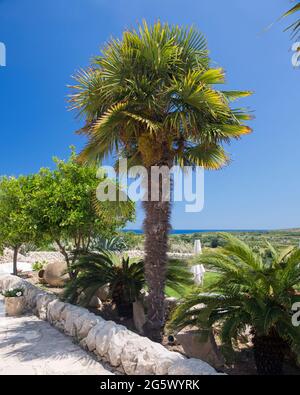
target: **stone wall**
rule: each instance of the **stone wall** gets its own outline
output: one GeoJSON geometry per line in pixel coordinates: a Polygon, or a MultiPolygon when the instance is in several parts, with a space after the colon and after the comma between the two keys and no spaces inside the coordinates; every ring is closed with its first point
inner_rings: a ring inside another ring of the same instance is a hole
{"type": "MultiPolygon", "coordinates": [[[[19,251],[18,258],[18,262],[24,262],[33,264],[34,263],[38,261],[39,262],[45,261],[49,263],[60,261],[64,261],[64,256],[58,251],[31,251],[26,254],[27,255],[22,255],[19,251]]],[[[0,264],[2,263],[6,263],[14,261],[13,260],[13,250],[5,248],[3,252],[3,255],[0,255],[0,264]]]]}
{"type": "Polygon", "coordinates": [[[188,359],[178,353],[172,352],[161,345],[130,331],[125,327],[112,321],[107,321],[91,313],[87,309],[62,302],[52,294],[45,292],[24,280],[12,275],[2,275],[0,279],[0,292],[10,288],[23,287],[27,305],[40,318],[48,321],[57,328],[73,338],[85,349],[96,354],[99,359],[108,363],[122,373],[133,375],[212,375],[218,374],[209,364],[197,359],[188,359]]]}

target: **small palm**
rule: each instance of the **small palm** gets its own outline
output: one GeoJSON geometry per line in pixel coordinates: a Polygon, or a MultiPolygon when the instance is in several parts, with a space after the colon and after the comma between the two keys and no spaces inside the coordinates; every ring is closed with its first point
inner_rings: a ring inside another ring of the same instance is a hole
{"type": "Polygon", "coordinates": [[[300,283],[300,249],[290,248],[278,251],[269,244],[267,248],[269,252],[268,257],[254,253],[248,245],[231,235],[223,234],[222,236],[226,242],[225,246],[213,252],[206,252],[198,259],[202,264],[218,273],[217,280],[202,290],[197,289],[185,299],[175,312],[172,318],[171,327],[178,329],[191,325],[203,328],[208,328],[217,323],[221,324],[221,337],[224,343],[232,344],[232,340],[237,338],[244,333],[247,327],[251,327],[255,338],[278,337],[296,349],[300,344],[300,331],[292,325],[292,306],[297,298],[296,288],[300,283]]]}

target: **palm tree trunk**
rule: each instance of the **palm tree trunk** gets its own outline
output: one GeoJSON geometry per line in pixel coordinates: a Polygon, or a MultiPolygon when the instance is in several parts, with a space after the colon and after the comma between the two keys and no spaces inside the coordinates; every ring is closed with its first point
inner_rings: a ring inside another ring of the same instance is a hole
{"type": "Polygon", "coordinates": [[[166,277],[168,239],[168,235],[170,228],[170,219],[171,207],[170,202],[156,201],[144,201],[143,205],[145,212],[144,230],[145,232],[145,278],[149,289],[149,293],[147,311],[147,320],[143,328],[145,335],[157,342],[161,342],[165,316],[164,301],[165,296],[164,292],[166,277]]]}
{"type": "Polygon", "coordinates": [[[288,349],[288,346],[286,342],[276,334],[266,336],[259,336],[255,335],[253,339],[254,347],[254,356],[258,374],[261,375],[278,375],[282,374],[282,372],[284,357],[288,349]]]}

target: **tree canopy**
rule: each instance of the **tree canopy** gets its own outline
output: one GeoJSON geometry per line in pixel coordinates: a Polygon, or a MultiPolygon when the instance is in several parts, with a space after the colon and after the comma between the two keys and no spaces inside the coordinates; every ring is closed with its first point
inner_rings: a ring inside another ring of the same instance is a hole
{"type": "Polygon", "coordinates": [[[31,193],[33,185],[33,177],[29,176],[21,176],[17,178],[13,177],[2,177],[0,181],[0,247],[2,251],[6,247],[14,250],[14,266],[13,273],[17,274],[17,269],[16,265],[18,252],[22,244],[35,240],[37,237],[37,229],[30,215],[30,206],[32,202],[31,197],[31,193]]]}
{"type": "Polygon", "coordinates": [[[68,161],[64,161],[54,157],[55,169],[43,168],[36,174],[16,178],[10,177],[2,177],[0,184],[0,246],[13,248],[17,252],[23,243],[33,242],[38,245],[46,242],[51,243],[55,242],[64,256],[69,267],[70,260],[74,259],[79,251],[88,251],[91,241],[96,237],[110,237],[119,228],[124,226],[126,222],[134,218],[135,210],[134,203],[130,201],[119,203],[109,202],[99,202],[96,197],[97,185],[105,178],[104,174],[99,178],[99,169],[94,166],[81,166],[77,161],[74,149],[68,161]]]}
{"type": "Polygon", "coordinates": [[[74,150],[69,160],[64,161],[54,157],[56,168],[52,170],[43,168],[35,177],[35,187],[32,192],[31,217],[35,224],[39,234],[42,234],[50,240],[55,242],[69,265],[70,256],[68,252],[72,251],[73,255],[80,251],[87,251],[93,238],[98,236],[109,237],[120,227],[124,226],[128,220],[133,220],[135,207],[131,201],[123,202],[121,207],[115,202],[98,202],[96,198],[97,185],[104,179],[97,178],[98,170],[96,166],[82,166],[77,162],[74,150]]]}

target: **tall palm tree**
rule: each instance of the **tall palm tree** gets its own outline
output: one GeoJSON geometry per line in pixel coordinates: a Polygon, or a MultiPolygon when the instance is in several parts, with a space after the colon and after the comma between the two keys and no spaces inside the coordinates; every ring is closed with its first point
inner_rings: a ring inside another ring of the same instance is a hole
{"type": "Polygon", "coordinates": [[[300,341],[300,331],[292,324],[292,309],[293,303],[299,300],[297,289],[300,283],[300,248],[288,248],[278,251],[269,244],[267,249],[268,253],[257,254],[245,243],[233,236],[224,234],[225,245],[221,248],[203,253],[198,259],[209,268],[217,272],[216,280],[203,289],[196,289],[186,297],[182,304],[175,310],[170,327],[179,330],[187,326],[196,326],[202,329],[207,329],[217,323],[221,328],[221,337],[224,343],[232,345],[232,340],[243,334],[248,327],[252,328],[255,360],[259,374],[281,374],[283,358],[290,346],[299,353],[300,341]]]}
{"type": "MultiPolygon", "coordinates": [[[[288,27],[286,30],[291,30],[292,32],[292,36],[295,37],[299,35],[300,31],[300,19],[297,19],[294,23],[289,26],[288,27]]],[[[297,2],[294,6],[283,15],[283,17],[288,17],[297,12],[300,11],[300,2],[297,2]]]]}
{"type": "MultiPolygon", "coordinates": [[[[117,157],[126,157],[129,165],[137,164],[145,166],[149,172],[152,166],[172,166],[175,162],[184,165],[198,165],[208,169],[219,169],[230,161],[222,145],[252,131],[241,122],[251,118],[243,109],[230,109],[230,102],[241,97],[248,96],[251,92],[215,90],[214,84],[224,84],[224,71],[219,68],[211,68],[206,41],[203,36],[193,28],[187,29],[158,22],[151,27],[144,22],[137,30],[125,31],[121,40],[112,39],[103,50],[101,55],[94,58],[92,64],[88,69],[79,71],[76,76],[75,93],[70,97],[71,107],[85,117],[86,125],[80,132],[88,136],[88,143],[79,156],[82,162],[101,160],[106,154],[117,153],[117,157]]],[[[164,317],[164,292],[167,257],[167,247],[171,208],[170,202],[163,200],[161,192],[158,200],[142,202],[145,212],[144,230],[145,234],[145,269],[150,295],[145,333],[154,340],[160,341],[164,317]]],[[[162,188],[162,180],[158,186],[160,193],[162,188]]],[[[151,187],[149,178],[149,191],[151,187]]]]}

